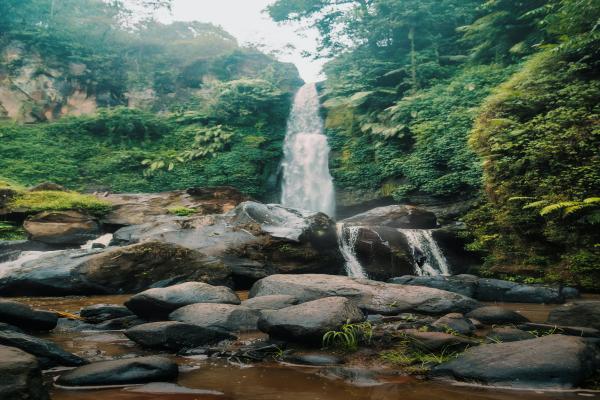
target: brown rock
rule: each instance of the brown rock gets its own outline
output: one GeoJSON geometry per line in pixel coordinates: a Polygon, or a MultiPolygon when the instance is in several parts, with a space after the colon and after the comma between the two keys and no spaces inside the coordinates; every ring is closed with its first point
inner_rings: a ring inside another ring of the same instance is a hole
{"type": "Polygon", "coordinates": [[[26,220],[23,226],[30,239],[50,244],[72,244],[74,245],[83,244],[89,240],[94,239],[99,233],[99,224],[90,216],[77,211],[54,211],[52,212],[42,212],[31,217],[26,220]]]}

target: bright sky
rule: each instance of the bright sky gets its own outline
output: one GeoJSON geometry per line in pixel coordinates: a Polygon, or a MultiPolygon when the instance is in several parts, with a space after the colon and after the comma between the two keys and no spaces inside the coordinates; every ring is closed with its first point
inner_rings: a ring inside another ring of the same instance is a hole
{"type": "Polygon", "coordinates": [[[320,60],[316,61],[309,58],[302,57],[301,53],[304,49],[313,52],[316,47],[316,32],[304,30],[298,33],[296,26],[284,25],[278,25],[269,18],[267,14],[262,11],[275,0],[174,0],[171,14],[165,12],[158,15],[158,19],[164,22],[197,20],[203,22],[210,22],[223,28],[238,39],[240,44],[251,43],[255,44],[260,43],[266,47],[260,50],[267,52],[276,51],[276,57],[282,61],[293,62],[298,68],[303,79],[308,82],[316,81],[322,78],[319,74],[324,61],[320,60]],[[289,50],[287,44],[292,44],[296,49],[289,50]]]}

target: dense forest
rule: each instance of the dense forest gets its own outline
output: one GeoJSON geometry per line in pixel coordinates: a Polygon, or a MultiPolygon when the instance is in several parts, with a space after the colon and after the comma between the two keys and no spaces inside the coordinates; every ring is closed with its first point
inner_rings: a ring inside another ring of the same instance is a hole
{"type": "MultiPolygon", "coordinates": [[[[277,0],[266,10],[274,21],[315,27],[320,35],[320,47],[313,57],[327,57],[326,80],[319,84],[328,139],[333,152],[330,164],[340,206],[358,206],[362,203],[392,202],[428,205],[457,204],[457,216],[466,245],[485,260],[479,273],[532,282],[557,282],[600,290],[600,130],[599,126],[600,4],[592,0],[277,0]]],[[[279,162],[291,96],[302,83],[295,68],[251,48],[240,47],[234,38],[220,28],[204,23],[161,24],[152,18],[152,9],[168,7],[169,1],[139,1],[135,13],[121,1],[73,0],[2,0],[0,19],[0,154],[0,178],[26,185],[50,180],[77,190],[129,192],[158,191],[196,186],[231,185],[263,201],[277,198],[279,162]]]]}

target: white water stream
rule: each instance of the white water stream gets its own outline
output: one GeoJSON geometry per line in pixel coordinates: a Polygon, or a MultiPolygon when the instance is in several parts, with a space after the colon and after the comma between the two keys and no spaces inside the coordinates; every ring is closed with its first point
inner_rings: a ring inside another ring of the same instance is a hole
{"type": "Polygon", "coordinates": [[[432,235],[432,230],[424,229],[398,229],[400,233],[404,234],[412,251],[416,275],[421,276],[450,275],[450,270],[446,259],[441,249],[435,240],[432,235]]]}
{"type": "Polygon", "coordinates": [[[337,223],[337,232],[339,248],[345,261],[345,268],[347,276],[357,278],[369,278],[357,257],[355,247],[358,238],[360,227],[358,226],[353,226],[347,227],[342,223],[337,223]]]}
{"type": "Polygon", "coordinates": [[[301,87],[294,97],[293,105],[288,122],[284,146],[282,195],[281,204],[287,207],[316,211],[320,211],[332,217],[335,213],[335,203],[333,182],[328,166],[330,149],[327,143],[327,138],[323,133],[323,122],[319,113],[320,104],[315,83],[310,83],[301,87]]]}

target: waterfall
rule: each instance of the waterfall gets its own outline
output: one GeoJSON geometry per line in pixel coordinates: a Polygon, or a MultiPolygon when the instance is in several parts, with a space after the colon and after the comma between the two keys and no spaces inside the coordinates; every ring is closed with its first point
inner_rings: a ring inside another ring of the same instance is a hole
{"type": "Polygon", "coordinates": [[[399,229],[398,231],[404,234],[412,251],[415,262],[415,266],[416,274],[420,276],[451,275],[447,261],[438,245],[432,235],[432,230],[422,229],[399,229]]]}
{"type": "Polygon", "coordinates": [[[320,104],[315,83],[310,83],[301,87],[294,97],[293,105],[287,125],[287,130],[284,145],[284,156],[282,164],[283,176],[281,204],[288,207],[323,212],[333,218],[335,212],[335,203],[333,182],[328,166],[330,149],[327,143],[327,138],[323,133],[323,122],[319,113],[320,104]]]}
{"type": "Polygon", "coordinates": [[[356,226],[345,227],[344,223],[337,223],[337,234],[340,251],[344,258],[345,262],[345,268],[347,276],[358,278],[368,278],[368,277],[358,259],[356,255],[355,246],[359,235],[360,227],[356,226]]]}

